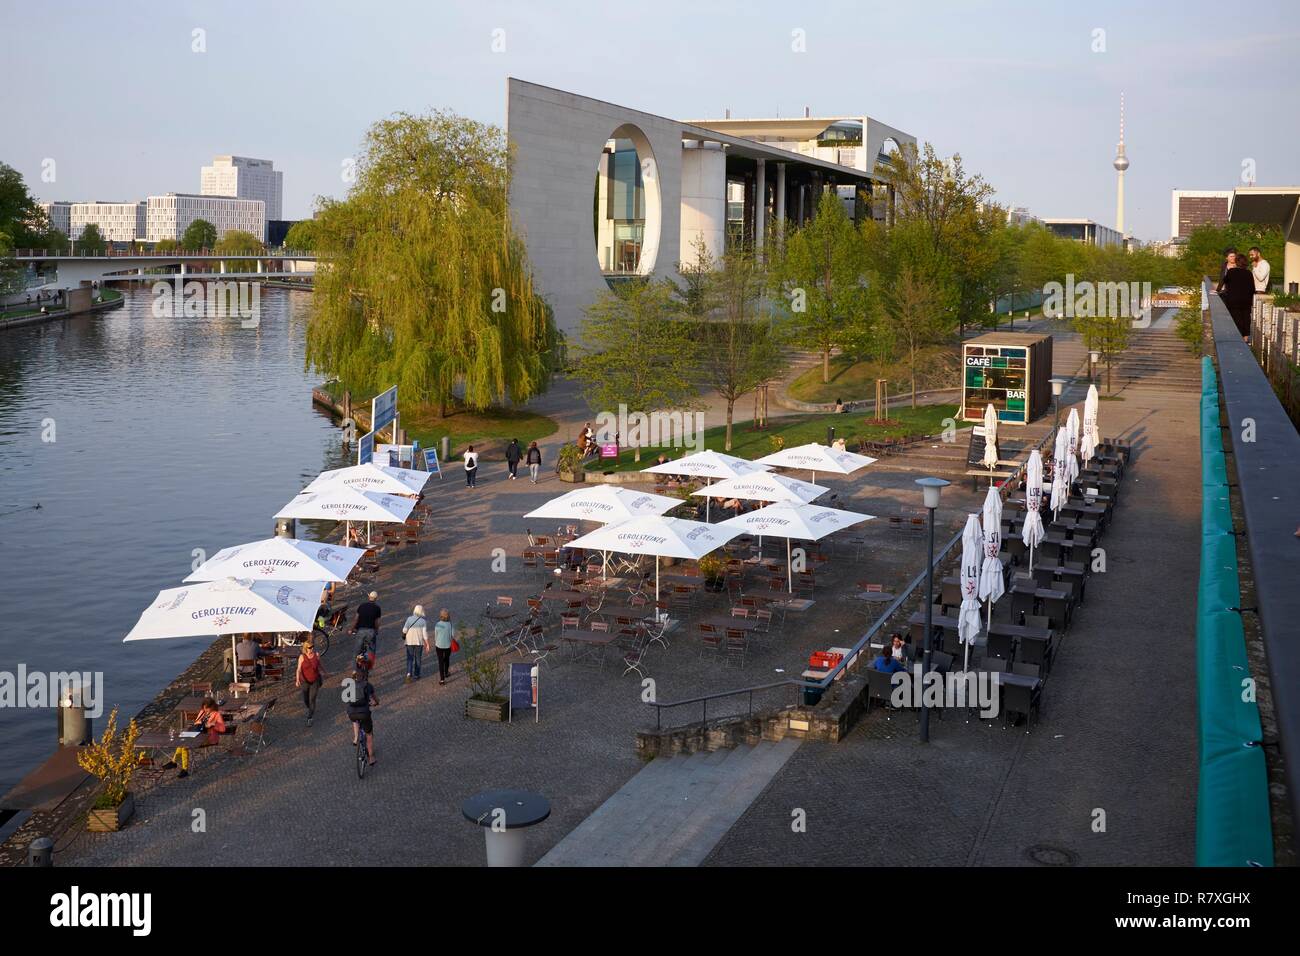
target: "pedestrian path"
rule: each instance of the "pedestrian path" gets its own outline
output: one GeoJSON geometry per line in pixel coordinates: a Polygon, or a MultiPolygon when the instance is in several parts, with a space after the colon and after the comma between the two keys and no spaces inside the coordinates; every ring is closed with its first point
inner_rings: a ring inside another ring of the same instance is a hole
{"type": "Polygon", "coordinates": [[[801,742],[789,737],[779,742],[763,741],[754,746],[739,746],[734,749],[657,758],[645,767],[539,861],[538,866],[696,866],[702,862],[782,768],[801,742]]]}

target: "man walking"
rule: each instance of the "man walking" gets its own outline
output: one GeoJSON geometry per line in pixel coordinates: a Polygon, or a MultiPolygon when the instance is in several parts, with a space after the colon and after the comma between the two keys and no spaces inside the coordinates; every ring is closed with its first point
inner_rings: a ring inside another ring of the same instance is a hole
{"type": "Polygon", "coordinates": [[[517,471],[518,465],[522,457],[522,451],[520,447],[518,438],[511,440],[506,450],[506,459],[511,480],[517,479],[517,471]]]}
{"type": "Polygon", "coordinates": [[[529,468],[531,482],[535,484],[538,482],[538,474],[541,463],[541,453],[536,441],[532,441],[527,451],[526,461],[529,468]]]}
{"type": "Polygon", "coordinates": [[[478,453],[475,452],[474,446],[470,445],[464,455],[464,466],[466,475],[467,487],[471,488],[476,487],[476,475],[478,467],[478,453]]]}

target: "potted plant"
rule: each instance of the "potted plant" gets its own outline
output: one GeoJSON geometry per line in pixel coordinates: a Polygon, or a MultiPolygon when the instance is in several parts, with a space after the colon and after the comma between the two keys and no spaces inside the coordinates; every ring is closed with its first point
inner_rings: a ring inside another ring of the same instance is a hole
{"type": "Polygon", "coordinates": [[[477,628],[464,639],[464,667],[472,692],[465,705],[465,717],[499,722],[506,721],[508,714],[508,700],[502,694],[505,670],[499,655],[489,654],[477,628]]]}
{"type": "Polygon", "coordinates": [[[121,829],[133,814],[134,802],[129,786],[139,761],[134,746],[140,732],[136,721],[132,718],[124,734],[119,734],[117,728],[117,707],[111,712],[101,738],[82,748],[77,755],[77,762],[82,769],[99,779],[104,787],[89,813],[88,830],[95,832],[113,832],[121,829]]]}
{"type": "Polygon", "coordinates": [[[715,555],[709,554],[699,558],[697,564],[705,580],[706,589],[715,592],[721,591],[725,583],[725,563],[715,555]]]}
{"type": "Polygon", "coordinates": [[[561,480],[571,482],[583,482],[585,478],[582,462],[582,457],[576,445],[571,443],[562,446],[557,457],[556,470],[561,480]]]}

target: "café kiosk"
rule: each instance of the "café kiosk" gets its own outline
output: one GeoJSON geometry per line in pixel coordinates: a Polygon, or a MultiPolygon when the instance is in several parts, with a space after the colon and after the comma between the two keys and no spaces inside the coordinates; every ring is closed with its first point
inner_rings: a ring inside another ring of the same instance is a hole
{"type": "Polygon", "coordinates": [[[963,342],[962,419],[982,423],[986,407],[992,403],[1000,424],[1024,425],[1048,411],[1051,405],[1052,337],[1046,333],[991,332],[963,342]]]}

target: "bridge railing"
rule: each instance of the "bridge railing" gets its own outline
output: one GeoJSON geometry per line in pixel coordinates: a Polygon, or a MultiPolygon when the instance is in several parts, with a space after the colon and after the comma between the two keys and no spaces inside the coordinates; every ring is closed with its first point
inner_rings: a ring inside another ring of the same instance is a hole
{"type": "Polygon", "coordinates": [[[156,258],[172,260],[194,258],[242,259],[315,258],[315,253],[304,250],[295,250],[279,247],[252,253],[221,252],[206,248],[198,250],[178,250],[170,252],[160,252],[153,250],[124,250],[109,248],[99,252],[60,252],[43,249],[23,248],[14,250],[14,259],[52,259],[61,258],[84,259],[119,258],[156,258]]]}

